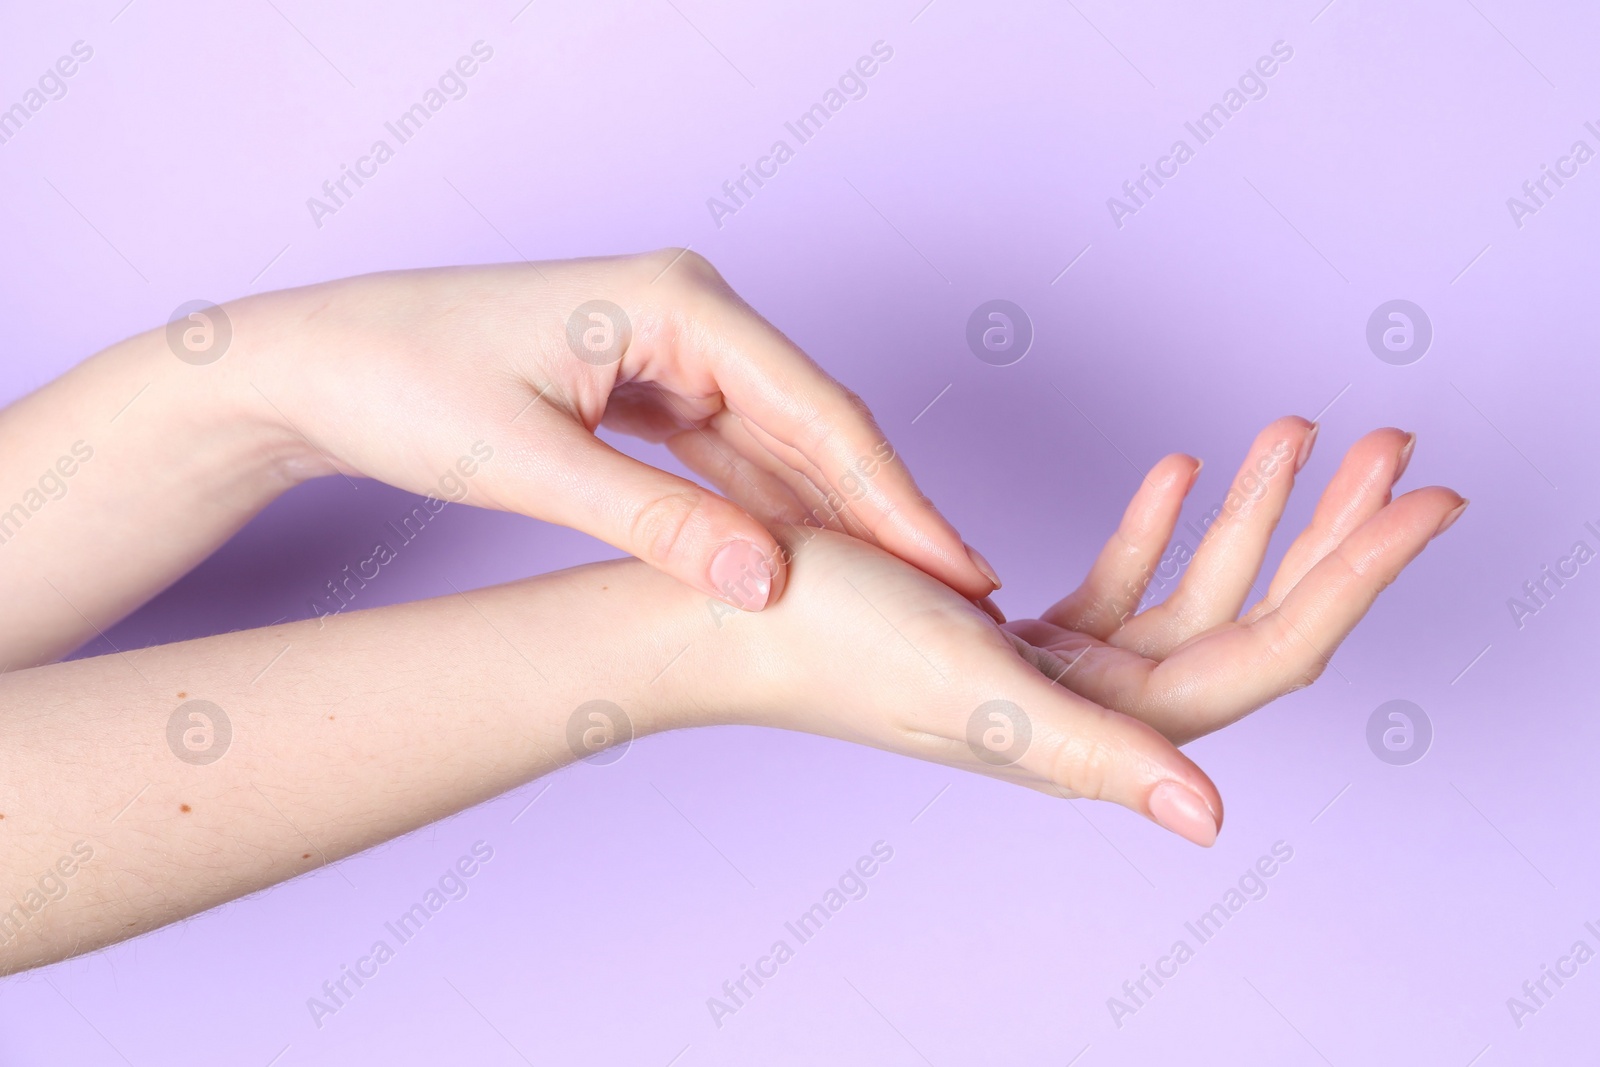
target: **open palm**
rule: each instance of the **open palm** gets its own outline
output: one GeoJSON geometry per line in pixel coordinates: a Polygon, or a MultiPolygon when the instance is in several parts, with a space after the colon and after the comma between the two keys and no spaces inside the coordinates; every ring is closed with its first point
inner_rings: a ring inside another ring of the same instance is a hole
{"type": "Polygon", "coordinates": [[[1206,774],[1176,747],[1313,681],[1380,592],[1465,505],[1453,490],[1430,486],[1391,500],[1391,489],[1409,458],[1413,437],[1394,429],[1374,430],[1350,449],[1314,514],[1254,607],[1244,612],[1271,536],[1316,431],[1305,419],[1284,418],[1265,429],[1175,591],[1158,607],[1135,611],[1161,561],[1200,463],[1187,455],[1167,456],[1152,469],[1081,587],[1037,618],[1006,623],[988,600],[975,604],[932,577],[861,539],[825,530],[790,527],[782,536],[793,552],[791,581],[782,603],[739,626],[752,643],[718,664],[717,685],[742,721],[828,735],[996,777],[1051,794],[1118,802],[1201,844],[1211,843],[1222,820],[1221,796],[1206,774]]]}

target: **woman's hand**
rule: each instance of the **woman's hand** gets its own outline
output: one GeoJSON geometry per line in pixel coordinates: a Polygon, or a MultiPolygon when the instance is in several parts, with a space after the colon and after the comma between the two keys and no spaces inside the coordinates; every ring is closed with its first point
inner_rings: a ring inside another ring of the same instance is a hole
{"type": "Polygon", "coordinates": [[[468,501],[580,528],[737,607],[759,611],[781,592],[782,571],[768,524],[809,520],[869,540],[974,599],[999,586],[990,569],[922,495],[865,407],[737,296],[701,256],[669,250],[641,256],[378,274],[256,297],[229,306],[236,354],[232,386],[255,418],[275,429],[298,475],[360,474],[417,492],[436,493],[474,441],[488,442],[493,461],[473,462],[468,501]],[[690,467],[718,484],[737,483],[744,507],[614,450],[593,434],[602,425],[670,447],[690,467]]]}
{"type": "Polygon", "coordinates": [[[759,615],[733,610],[632,559],[590,565],[491,589],[0,674],[0,806],[7,814],[0,898],[22,900],[34,875],[86,844],[94,856],[62,900],[16,919],[0,939],[0,974],[122,939],[385,841],[611,745],[672,727],[751,723],[824,734],[1015,781],[1052,794],[1113,800],[1202,845],[1214,841],[1223,812],[1215,785],[1175,747],[1311,680],[1386,584],[1459,512],[1463,502],[1446,488],[1420,489],[1390,503],[1389,490],[1409,455],[1410,437],[1382,429],[1357,442],[1257,608],[1236,620],[1312,430],[1303,420],[1280,420],[1259,437],[1250,463],[1179,587],[1163,606],[1129,617],[1165,543],[1196,462],[1170,456],[1153,470],[1084,587],[1035,621],[1005,625],[933,577],[860,539],[800,526],[781,530],[793,567],[786,597],[759,615]]]}
{"type": "MultiPolygon", "coordinates": [[[[1371,432],[1352,445],[1322,496],[1307,528],[1294,540],[1264,593],[1256,583],[1268,545],[1317,433],[1315,425],[1291,416],[1262,430],[1174,592],[1157,607],[1136,611],[1149,581],[1164,569],[1162,557],[1201,464],[1188,456],[1169,455],[1151,469],[1081,587],[1035,619],[1008,623],[1005,629],[1028,643],[1040,668],[1085,698],[1145,721],[1179,744],[1226,726],[1283,694],[1308,686],[1320,676],[1334,651],[1400,571],[1464,512],[1468,502],[1446,487],[1426,487],[1392,500],[1391,492],[1410,460],[1416,436],[1391,428],[1371,432]]],[[[1165,567],[1183,562],[1169,555],[1165,567]]]]}
{"type": "Polygon", "coordinates": [[[1116,801],[1203,845],[1213,842],[1223,807],[1211,781],[1174,746],[1224,726],[1283,694],[1311,683],[1380,592],[1466,505],[1454,491],[1432,486],[1390,501],[1390,488],[1403,470],[1415,438],[1395,430],[1376,430],[1354,445],[1260,602],[1240,616],[1297,471],[1314,443],[1314,426],[1290,417],[1264,430],[1178,588],[1161,606],[1132,614],[1157,568],[1199,464],[1187,456],[1168,456],[1151,471],[1083,586],[1037,619],[1000,624],[948,588],[861,542],[805,528],[787,532],[794,573],[786,600],[759,620],[729,617],[721,624],[746,630],[747,679],[729,706],[747,709],[744,721],[822,733],[1005,778],[1048,792],[1116,801]]]}

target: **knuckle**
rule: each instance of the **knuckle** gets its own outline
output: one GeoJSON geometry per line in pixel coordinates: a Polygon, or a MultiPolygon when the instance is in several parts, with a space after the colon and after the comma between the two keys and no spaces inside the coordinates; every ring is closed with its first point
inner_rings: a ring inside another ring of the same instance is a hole
{"type": "Polygon", "coordinates": [[[706,256],[687,247],[671,246],[642,254],[639,258],[650,278],[661,282],[698,288],[724,288],[725,283],[720,273],[706,256]]]}
{"type": "Polygon", "coordinates": [[[826,401],[820,400],[807,414],[802,427],[802,450],[809,454],[822,450],[824,445],[837,433],[847,428],[848,422],[852,420],[871,429],[876,436],[881,437],[872,411],[860,395],[835,382],[843,405],[842,412],[826,401]],[[844,419],[834,417],[837,413],[843,413],[844,419]]]}
{"type": "Polygon", "coordinates": [[[1120,759],[1120,746],[1103,739],[1081,736],[1062,736],[1051,755],[1051,777],[1056,784],[1086,798],[1098,800],[1105,797],[1114,778],[1120,759]]]}
{"type": "Polygon", "coordinates": [[[849,409],[856,415],[869,422],[873,421],[874,416],[866,401],[856,392],[846,387],[841,386],[844,400],[849,409]]]}
{"type": "Polygon", "coordinates": [[[1280,609],[1274,611],[1263,620],[1268,626],[1268,639],[1265,643],[1263,653],[1269,664],[1270,675],[1283,679],[1289,693],[1308,687],[1320,677],[1326,666],[1326,659],[1291,623],[1280,609]]]}
{"type": "Polygon", "coordinates": [[[640,509],[634,517],[630,530],[630,542],[639,556],[652,564],[668,563],[679,557],[687,543],[687,535],[694,526],[694,520],[703,507],[704,497],[696,492],[685,491],[658,497],[640,509]]]}

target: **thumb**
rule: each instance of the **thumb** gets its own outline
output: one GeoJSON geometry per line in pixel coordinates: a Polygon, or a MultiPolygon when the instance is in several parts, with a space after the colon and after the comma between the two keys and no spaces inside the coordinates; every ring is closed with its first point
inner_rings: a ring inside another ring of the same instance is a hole
{"type": "Polygon", "coordinates": [[[1031,668],[1010,688],[1014,699],[989,701],[974,712],[968,740],[974,754],[988,762],[997,762],[983,751],[989,737],[1010,746],[996,754],[1052,793],[1115,802],[1204,847],[1213,844],[1223,821],[1221,796],[1207,775],[1162,734],[1138,719],[1106,709],[1052,683],[1031,668]]]}
{"type": "Polygon", "coordinates": [[[783,559],[777,541],[763,525],[738,506],[699,485],[624,455],[586,430],[575,426],[562,432],[557,476],[568,484],[537,510],[558,522],[595,536],[697,589],[745,611],[760,611],[779,598],[784,580],[783,559]]]}

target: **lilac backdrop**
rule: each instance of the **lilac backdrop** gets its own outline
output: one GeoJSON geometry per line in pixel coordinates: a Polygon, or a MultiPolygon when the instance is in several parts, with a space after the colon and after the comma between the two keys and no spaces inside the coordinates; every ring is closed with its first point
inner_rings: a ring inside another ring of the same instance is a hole
{"type": "MultiPolygon", "coordinates": [[[[763,7],[705,0],[420,4],[99,0],[5,7],[0,108],[12,105],[80,39],[94,55],[0,150],[3,396],[21,395],[113,340],[162,322],[177,305],[384,268],[618,252],[684,243],[709,256],[745,296],[868,400],[928,491],[1007,579],[1003,608],[1031,614],[1076,583],[1148,463],[1175,449],[1209,460],[1186,517],[1200,521],[1258,428],[1280,413],[1323,418],[1314,482],[1364,430],[1389,423],[1420,434],[1407,484],[1449,483],[1476,503],[1387,594],[1318,684],[1191,748],[1227,796],[1229,821],[1215,850],[1200,851],[1117,808],[1059,802],[972,776],[816,738],[741,728],[650,738],[610,767],[580,765],[390,845],[112,950],[0,983],[0,1064],[489,1063],[775,1064],[1556,1063],[1594,1047],[1600,963],[1586,964],[1518,1027],[1506,1002],[1600,922],[1592,668],[1599,579],[1582,569],[1519,626],[1507,604],[1600,520],[1591,442],[1599,163],[1590,161],[1518,220],[1506,203],[1600,124],[1599,13],[1579,3],[1204,0],[1197,4],[829,0],[763,7]],[[495,857],[449,907],[320,1028],[308,1001],[479,839],[495,857]],[[719,1028],[706,1004],[878,840],[895,850],[869,887],[719,1028]],[[494,58],[344,206],[316,226],[305,203],[479,39],[494,58]],[[706,201],[757,159],[878,40],[894,58],[720,227],[706,201]],[[989,366],[967,349],[967,316],[994,297],[1023,306],[1037,339],[1015,366],[989,366]],[[1396,297],[1423,307],[1435,336],[1421,361],[1392,366],[1368,348],[1368,315],[1396,297]],[[1388,765],[1367,745],[1368,716],[1393,698],[1424,708],[1435,737],[1419,763],[1388,765]],[[1186,928],[1279,841],[1294,857],[1205,945],[1186,928]],[[1184,129],[1281,40],[1293,55],[1207,144],[1184,129]],[[1196,152],[1119,227],[1106,203],[1181,137],[1196,152]],[[1119,1027],[1107,1002],[1182,939],[1196,952],[1119,1027]]],[[[403,493],[333,479],[293,493],[110,637],[134,646],[307,615],[311,596],[408,504],[403,493]]],[[[452,508],[365,594],[368,605],[447,593],[613,554],[586,537],[509,516],[452,508]]]]}

